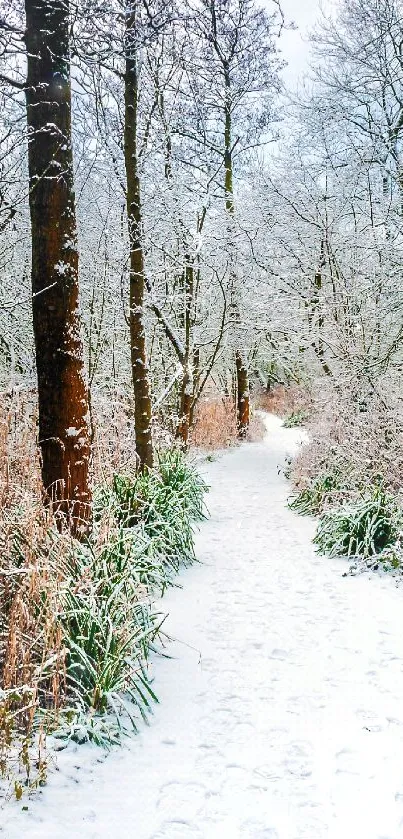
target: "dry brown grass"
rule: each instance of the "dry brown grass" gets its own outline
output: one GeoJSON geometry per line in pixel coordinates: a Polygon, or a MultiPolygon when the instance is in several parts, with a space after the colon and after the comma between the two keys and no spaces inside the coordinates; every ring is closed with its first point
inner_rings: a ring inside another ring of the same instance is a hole
{"type": "Polygon", "coordinates": [[[311,398],[308,391],[296,385],[287,386],[279,385],[269,391],[261,391],[255,395],[254,402],[256,408],[284,417],[296,412],[303,410],[309,411],[311,407],[311,398]]]}
{"type": "Polygon", "coordinates": [[[234,404],[232,400],[228,398],[223,398],[215,397],[204,400],[199,403],[196,414],[194,426],[191,433],[191,445],[201,449],[210,450],[221,449],[236,444],[237,440],[237,432],[236,413],[234,404]]]}
{"type": "MultiPolygon", "coordinates": [[[[229,398],[212,397],[202,401],[198,406],[194,425],[191,435],[191,445],[204,450],[216,450],[239,444],[236,417],[236,411],[233,401],[229,398]]],[[[250,442],[257,442],[263,439],[265,430],[262,420],[252,411],[250,424],[246,439],[250,442]]]]}
{"type": "Polygon", "coordinates": [[[36,407],[32,391],[11,391],[1,394],[0,425],[0,706],[0,774],[14,784],[14,792],[18,798],[22,793],[22,782],[30,788],[44,781],[46,770],[44,756],[44,730],[40,725],[33,746],[32,739],[34,719],[39,705],[53,713],[56,719],[64,691],[64,653],[60,628],[57,622],[57,601],[59,581],[62,575],[63,559],[70,549],[70,539],[65,535],[57,533],[51,512],[42,506],[39,455],[36,444],[36,407]]]}
{"type": "Polygon", "coordinates": [[[40,486],[39,453],[36,444],[36,406],[33,391],[26,391],[11,390],[0,395],[0,496],[1,510],[15,502],[26,500],[27,495],[33,498],[40,496],[40,486]]]}
{"type": "Polygon", "coordinates": [[[123,393],[117,390],[106,396],[95,398],[93,408],[94,418],[93,463],[93,477],[96,484],[108,482],[116,472],[125,471],[127,467],[133,468],[136,458],[133,400],[123,393]]]}

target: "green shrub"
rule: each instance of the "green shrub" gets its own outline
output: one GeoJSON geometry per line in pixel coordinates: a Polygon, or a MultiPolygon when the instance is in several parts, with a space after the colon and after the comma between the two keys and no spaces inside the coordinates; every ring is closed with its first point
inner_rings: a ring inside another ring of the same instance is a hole
{"type": "Polygon", "coordinates": [[[176,449],[164,451],[158,455],[159,472],[163,483],[166,487],[169,487],[178,494],[184,509],[186,509],[192,521],[202,521],[205,517],[205,513],[204,496],[208,489],[207,485],[198,473],[195,467],[184,455],[180,450],[176,449]]]}
{"type": "Polygon", "coordinates": [[[402,512],[394,497],[385,491],[382,486],[377,485],[356,501],[339,507],[324,513],[319,522],[314,542],[319,552],[334,556],[358,556],[367,557],[379,554],[387,548],[393,546],[399,538],[400,530],[402,526],[402,512]]]}
{"type": "Polygon", "coordinates": [[[311,483],[298,492],[289,502],[289,507],[293,510],[301,515],[318,515],[323,509],[326,504],[336,493],[340,493],[344,482],[342,480],[341,475],[337,470],[331,473],[320,475],[310,482],[311,483]]]}
{"type": "MultiPolygon", "coordinates": [[[[149,662],[150,652],[156,651],[163,618],[152,609],[150,602],[156,593],[163,593],[181,564],[194,561],[194,525],[204,517],[204,496],[206,485],[180,450],[160,453],[156,468],[140,474],[115,475],[111,484],[97,489],[93,532],[84,545],[40,522],[36,541],[23,535],[12,521],[2,537],[7,550],[7,573],[0,591],[7,598],[0,629],[0,659],[6,649],[6,621],[18,590],[22,607],[17,616],[18,662],[24,655],[24,678],[31,673],[30,683],[19,692],[0,692],[0,771],[12,779],[10,767],[12,745],[20,740],[27,777],[33,782],[29,752],[35,733],[56,731],[56,736],[108,746],[119,741],[123,733],[137,728],[139,719],[147,719],[157,698],[153,690],[149,662]],[[24,728],[25,717],[29,717],[29,726],[24,728]],[[35,567],[35,575],[25,572],[35,567]]],[[[40,758],[36,761],[38,783],[43,782],[44,770],[40,758]]]]}
{"type": "Polygon", "coordinates": [[[148,590],[164,592],[169,582],[164,555],[161,549],[161,544],[158,538],[153,539],[145,530],[144,523],[140,521],[135,527],[128,528],[120,525],[111,531],[105,544],[99,553],[98,560],[94,567],[103,569],[104,577],[111,579],[127,575],[129,580],[138,587],[148,590]]]}
{"type": "Polygon", "coordinates": [[[177,490],[168,484],[164,484],[159,476],[154,473],[145,473],[136,481],[136,493],[144,532],[154,543],[164,558],[164,563],[170,568],[171,572],[177,572],[181,564],[188,565],[195,561],[193,531],[193,519],[190,514],[185,500],[177,490]]]}
{"type": "Polygon", "coordinates": [[[63,587],[61,594],[61,609],[59,617],[64,635],[66,650],[65,668],[67,697],[74,710],[69,712],[70,736],[74,736],[76,722],[80,720],[78,728],[82,739],[84,720],[89,720],[88,739],[105,738],[106,723],[101,720],[107,714],[112,714],[112,731],[123,729],[121,718],[130,720],[131,725],[136,729],[136,709],[145,718],[155,697],[147,670],[147,661],[159,629],[159,621],[144,598],[140,600],[142,590],[127,553],[123,562],[118,561],[116,551],[110,552],[107,547],[99,556],[80,548],[77,554],[74,575],[63,587]]]}
{"type": "MultiPolygon", "coordinates": [[[[173,449],[158,454],[158,468],[137,474],[115,475],[111,487],[102,488],[97,495],[98,516],[106,506],[123,529],[133,528],[136,534],[135,539],[144,544],[145,557],[150,558],[152,574],[154,574],[153,558],[157,557],[157,561],[172,573],[178,571],[181,564],[188,564],[195,561],[193,533],[193,525],[204,518],[204,495],[208,487],[180,450],[173,449]]],[[[170,580],[161,573],[164,583],[163,587],[170,580]]],[[[148,582],[154,583],[149,576],[148,582]]]]}
{"type": "Polygon", "coordinates": [[[304,425],[308,419],[309,415],[307,411],[303,410],[300,410],[293,412],[284,419],[283,423],[283,427],[288,428],[300,427],[304,425]]]}
{"type": "Polygon", "coordinates": [[[155,695],[151,687],[147,662],[161,623],[151,610],[147,600],[148,592],[163,591],[181,565],[195,561],[193,531],[193,524],[204,517],[204,492],[208,488],[180,451],[174,450],[158,455],[158,468],[138,474],[115,475],[110,487],[102,487],[96,495],[97,521],[101,521],[103,512],[107,509],[112,523],[103,546],[96,539],[96,528],[92,542],[76,548],[70,581],[62,589],[60,620],[65,638],[66,654],[66,687],[70,707],[64,712],[59,734],[79,741],[90,740],[104,745],[118,740],[128,721],[137,728],[136,709],[146,721],[155,695]]]}

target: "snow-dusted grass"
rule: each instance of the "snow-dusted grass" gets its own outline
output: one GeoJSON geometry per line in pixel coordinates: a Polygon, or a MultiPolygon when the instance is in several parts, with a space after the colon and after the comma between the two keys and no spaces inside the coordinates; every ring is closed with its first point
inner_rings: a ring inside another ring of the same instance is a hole
{"type": "Polygon", "coordinates": [[[374,575],[343,577],[348,561],[317,557],[311,543],[316,523],[296,515],[285,505],[289,488],[281,472],[285,455],[294,451],[303,431],[283,429],[278,418],[266,418],[267,438],[263,444],[247,444],[205,464],[204,474],[211,487],[208,503],[212,518],[203,524],[197,540],[197,554],[202,563],[186,570],[182,579],[184,590],[171,589],[162,602],[170,614],[165,628],[176,640],[167,649],[174,659],[155,661],[155,686],[161,701],[148,729],[100,765],[96,748],[70,746],[58,756],[58,772],[52,773],[47,786],[25,813],[15,801],[1,815],[4,837],[38,839],[200,839],[399,839],[403,834],[403,628],[402,592],[391,579],[374,575]]]}
{"type": "Polygon", "coordinates": [[[335,508],[323,513],[320,519],[314,541],[319,551],[330,556],[356,556],[366,558],[376,555],[380,555],[385,551],[389,551],[395,546],[399,548],[399,538],[403,524],[403,517],[401,507],[397,502],[396,498],[386,491],[382,485],[376,485],[366,489],[352,502],[335,508]]]}
{"type": "Polygon", "coordinates": [[[45,783],[51,749],[46,761],[45,732],[63,740],[90,741],[103,748],[119,743],[123,735],[137,730],[139,718],[146,720],[152,704],[158,700],[150,681],[149,658],[159,636],[163,615],[156,614],[151,605],[173,581],[180,567],[194,562],[194,524],[204,518],[204,495],[207,488],[193,465],[179,449],[159,452],[157,468],[138,475],[133,471],[115,474],[112,481],[101,485],[96,493],[95,520],[90,540],[83,545],[50,525],[41,503],[28,507],[26,518],[21,520],[21,507],[3,509],[0,538],[2,549],[0,580],[0,799],[13,791],[18,801],[45,783]]]}

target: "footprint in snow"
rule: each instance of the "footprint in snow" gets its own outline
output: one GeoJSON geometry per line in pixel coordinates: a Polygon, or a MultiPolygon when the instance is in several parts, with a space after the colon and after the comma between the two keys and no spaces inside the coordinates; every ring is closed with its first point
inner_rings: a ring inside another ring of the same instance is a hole
{"type": "Polygon", "coordinates": [[[269,658],[278,660],[283,661],[287,660],[289,654],[286,650],[275,648],[275,650],[274,648],[269,656],[269,658]]]}
{"type": "Polygon", "coordinates": [[[241,827],[241,839],[279,839],[278,831],[273,827],[265,827],[255,822],[245,822],[241,827]]]}
{"type": "Polygon", "coordinates": [[[158,809],[164,811],[168,814],[183,818],[185,820],[194,818],[203,806],[206,796],[206,788],[201,784],[195,783],[179,782],[173,782],[163,785],[160,791],[160,796],[157,805],[158,809]]]}
{"type": "Polygon", "coordinates": [[[162,824],[160,828],[150,839],[205,839],[199,829],[185,821],[167,821],[162,824]]]}

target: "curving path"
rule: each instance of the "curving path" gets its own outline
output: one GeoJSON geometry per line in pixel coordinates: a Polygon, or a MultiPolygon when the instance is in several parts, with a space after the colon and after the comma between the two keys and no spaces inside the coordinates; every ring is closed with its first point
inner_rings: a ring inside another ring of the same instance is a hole
{"type": "Polygon", "coordinates": [[[278,419],[266,416],[267,436],[262,444],[245,444],[203,467],[212,488],[208,501],[213,516],[202,527],[196,543],[201,564],[183,573],[183,590],[173,589],[163,601],[170,614],[167,630],[179,640],[169,648],[174,660],[156,660],[156,688],[161,700],[151,724],[129,747],[113,752],[104,763],[97,763],[98,752],[90,748],[68,749],[59,756],[59,766],[40,798],[23,813],[15,804],[0,814],[6,839],[185,839],[398,839],[403,836],[403,593],[392,580],[375,576],[342,577],[346,563],[317,558],[310,544],[315,523],[292,514],[285,505],[288,487],[278,468],[297,443],[299,432],[282,429],[278,419]]]}

